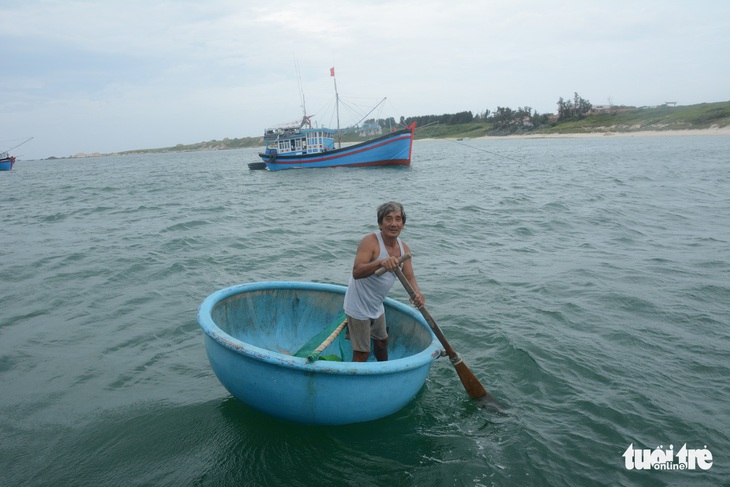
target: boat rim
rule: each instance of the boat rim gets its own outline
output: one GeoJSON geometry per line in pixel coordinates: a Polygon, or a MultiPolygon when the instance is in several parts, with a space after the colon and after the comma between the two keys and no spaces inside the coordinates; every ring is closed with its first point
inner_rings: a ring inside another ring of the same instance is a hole
{"type": "Polygon", "coordinates": [[[206,335],[225,348],[255,360],[289,368],[312,372],[319,372],[337,374],[378,375],[396,373],[421,367],[441,357],[441,347],[437,339],[422,316],[408,306],[391,298],[386,298],[384,304],[413,318],[427,330],[431,337],[431,342],[424,350],[406,357],[380,362],[370,362],[360,363],[327,361],[321,360],[310,363],[304,358],[272,351],[247,343],[232,336],[221,329],[212,319],[212,310],[215,305],[226,298],[246,292],[279,289],[297,289],[334,292],[344,294],[347,288],[346,286],[322,283],[290,281],[266,281],[234,285],[217,291],[205,298],[198,310],[198,323],[206,335]]]}

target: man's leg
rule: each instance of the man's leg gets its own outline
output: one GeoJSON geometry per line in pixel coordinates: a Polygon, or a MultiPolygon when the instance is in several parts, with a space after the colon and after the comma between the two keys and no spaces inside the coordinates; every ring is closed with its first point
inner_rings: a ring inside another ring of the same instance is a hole
{"type": "Polygon", "coordinates": [[[370,355],[370,330],[371,320],[357,320],[347,315],[348,325],[347,336],[350,340],[353,351],[353,362],[366,362],[370,355]]]}
{"type": "MultiPolygon", "coordinates": [[[[369,358],[370,352],[361,352],[353,350],[353,362],[367,362],[368,358],[369,358]]],[[[377,358],[377,353],[376,356],[377,358]]]]}
{"type": "Polygon", "coordinates": [[[388,348],[387,350],[388,339],[387,338],[384,340],[374,340],[373,345],[373,352],[375,356],[378,361],[388,361],[388,348]]]}

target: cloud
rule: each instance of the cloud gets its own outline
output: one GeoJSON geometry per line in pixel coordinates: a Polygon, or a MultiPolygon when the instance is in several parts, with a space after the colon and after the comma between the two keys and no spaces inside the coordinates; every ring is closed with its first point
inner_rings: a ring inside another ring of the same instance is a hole
{"type": "Polygon", "coordinates": [[[340,96],[364,104],[388,97],[386,116],[407,116],[527,106],[544,113],[554,111],[558,97],[571,97],[575,91],[592,102],[647,105],[673,101],[683,104],[727,100],[730,67],[722,61],[730,48],[730,4],[724,2],[634,1],[620,0],[612,2],[532,1],[448,2],[443,0],[403,1],[318,1],[241,2],[232,0],[190,1],[52,1],[32,0],[5,2],[0,8],[5,27],[0,52],[6,67],[0,82],[1,133],[11,138],[36,136],[25,150],[27,156],[43,157],[93,151],[106,152],[165,146],[227,137],[256,136],[267,126],[300,117],[300,79],[309,111],[321,115],[333,101],[333,87],[328,68],[336,66],[340,96]]]}

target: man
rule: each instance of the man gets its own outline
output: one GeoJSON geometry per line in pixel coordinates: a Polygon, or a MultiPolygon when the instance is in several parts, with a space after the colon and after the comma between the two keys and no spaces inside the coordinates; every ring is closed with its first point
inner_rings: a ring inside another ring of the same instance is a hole
{"type": "MultiPolygon", "coordinates": [[[[365,236],[359,244],[355,258],[352,272],[344,302],[344,309],[347,316],[348,326],[347,335],[351,342],[354,362],[366,362],[370,354],[370,343],[373,339],[374,355],[378,361],[388,361],[388,336],[386,327],[383,302],[397,277],[393,272],[399,264],[399,257],[410,252],[409,247],[398,238],[406,222],[406,215],[402,204],[393,201],[382,204],[377,211],[377,219],[379,231],[365,236]],[[382,266],[388,271],[380,276],[374,274],[382,266]]],[[[407,260],[402,266],[403,273],[415,291],[414,305],[419,308],[425,304],[425,299],[418,286],[413,270],[411,261],[407,260]]]]}

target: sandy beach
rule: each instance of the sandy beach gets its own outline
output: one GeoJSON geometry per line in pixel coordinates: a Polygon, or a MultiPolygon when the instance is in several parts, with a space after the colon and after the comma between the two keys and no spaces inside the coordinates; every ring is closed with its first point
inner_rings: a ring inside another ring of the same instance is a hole
{"type": "Polygon", "coordinates": [[[590,138],[611,136],[612,137],[660,137],[683,136],[730,136],[730,127],[712,127],[714,128],[695,130],[657,130],[651,131],[617,132],[612,131],[600,132],[575,133],[553,134],[533,134],[498,136],[487,136],[472,138],[470,140],[489,139],[512,139],[516,138],[527,139],[560,138],[590,138]]]}

